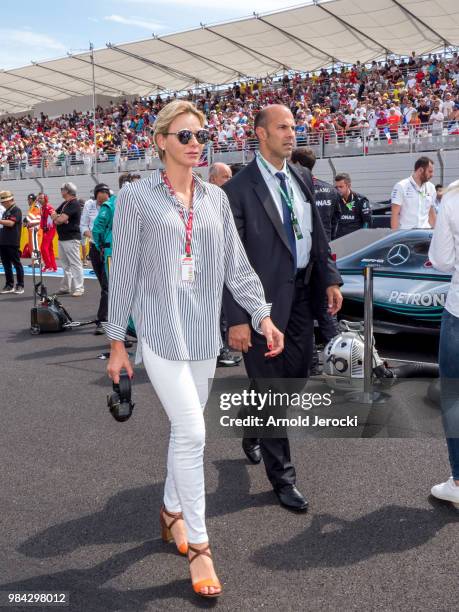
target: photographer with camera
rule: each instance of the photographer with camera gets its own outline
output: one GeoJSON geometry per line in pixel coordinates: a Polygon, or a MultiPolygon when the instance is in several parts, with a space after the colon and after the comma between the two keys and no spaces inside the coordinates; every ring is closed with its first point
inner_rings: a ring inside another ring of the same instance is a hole
{"type": "Polygon", "coordinates": [[[108,323],[104,326],[112,344],[107,372],[116,384],[124,367],[131,377],[133,372],[123,341],[131,312],[138,335],[137,363],[143,359],[147,373],[171,423],[171,429],[163,507],[160,514],[163,540],[174,540],[180,552],[188,553],[193,590],[202,597],[217,597],[222,591],[213,566],[205,521],[205,494],[203,460],[205,437],[204,409],[208,395],[208,381],[213,378],[221,343],[219,323],[224,283],[236,300],[251,316],[253,328],[264,335],[268,346],[265,358],[276,357],[283,349],[283,335],[272,323],[260,281],[250,265],[239,238],[227,197],[219,187],[203,181],[191,170],[198,164],[204,146],[209,138],[204,116],[191,102],[177,100],[168,104],[159,112],[155,125],[154,140],[165,169],[155,171],[147,178],[124,186],[118,197],[113,229],[113,257],[110,275],[108,323]]]}

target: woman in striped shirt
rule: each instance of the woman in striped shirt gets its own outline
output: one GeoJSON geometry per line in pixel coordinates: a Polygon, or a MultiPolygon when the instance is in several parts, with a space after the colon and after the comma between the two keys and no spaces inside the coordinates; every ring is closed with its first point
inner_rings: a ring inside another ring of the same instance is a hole
{"type": "Polygon", "coordinates": [[[261,283],[249,263],[236,229],[227,197],[219,187],[205,182],[191,172],[198,163],[209,133],[204,128],[205,118],[190,102],[174,101],[163,108],[157,117],[154,139],[165,168],[153,172],[150,177],[124,186],[118,197],[113,230],[113,254],[110,280],[109,313],[106,331],[112,342],[108,373],[116,383],[123,368],[132,376],[132,369],[123,342],[129,315],[133,317],[139,340],[136,363],[142,359],[153,386],[171,422],[171,429],[163,507],[160,514],[163,540],[174,540],[180,552],[188,555],[194,592],[205,597],[215,597],[221,593],[221,587],[213,567],[205,524],[205,501],[203,459],[205,432],[203,411],[208,395],[208,381],[213,378],[216,360],[221,346],[219,321],[224,282],[238,303],[251,315],[254,329],[265,335],[268,347],[266,357],[276,357],[283,349],[283,334],[272,324],[261,283]]]}

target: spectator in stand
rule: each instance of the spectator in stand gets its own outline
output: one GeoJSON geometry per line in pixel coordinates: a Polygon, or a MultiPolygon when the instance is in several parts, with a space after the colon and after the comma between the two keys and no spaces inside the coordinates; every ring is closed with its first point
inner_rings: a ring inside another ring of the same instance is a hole
{"type": "Polygon", "coordinates": [[[434,227],[436,218],[435,207],[436,192],[435,187],[430,181],[434,173],[434,161],[423,155],[415,162],[413,174],[409,177],[398,182],[394,187],[391,197],[392,206],[391,209],[391,229],[402,229],[425,228],[434,227]]]}
{"type": "MultiPolygon", "coordinates": [[[[415,57],[412,65],[404,61],[374,62],[369,68],[358,64],[329,71],[323,70],[315,74],[296,74],[287,82],[281,78],[267,78],[256,83],[237,83],[233,86],[212,93],[207,90],[191,93],[198,105],[206,114],[212,140],[219,151],[249,149],[254,145],[254,117],[259,110],[269,104],[284,104],[292,110],[299,128],[298,137],[303,139],[302,144],[317,143],[322,138],[340,143],[349,138],[357,140],[365,117],[369,123],[369,137],[374,135],[381,111],[388,120],[391,106],[409,122],[404,112],[408,105],[419,111],[422,124],[427,127],[435,102],[440,102],[440,110],[448,121],[452,121],[453,105],[458,92],[459,64],[457,53],[451,57],[439,56],[415,57]]],[[[52,119],[46,116],[13,118],[9,117],[0,121],[0,174],[15,173],[20,166],[26,172],[30,166],[64,165],[66,158],[69,165],[86,165],[89,173],[91,159],[95,154],[92,113],[73,113],[52,119]]],[[[96,139],[99,158],[108,161],[119,159],[121,163],[155,154],[152,148],[152,126],[158,111],[173,98],[158,96],[154,99],[141,99],[96,109],[98,124],[96,139]]],[[[390,133],[381,117],[382,129],[378,130],[380,138],[385,140],[390,133]]]]}
{"type": "Polygon", "coordinates": [[[455,107],[455,103],[451,92],[447,91],[445,94],[444,101],[440,105],[440,109],[444,116],[445,120],[450,120],[453,116],[454,111],[455,107]]]}
{"type": "Polygon", "coordinates": [[[388,125],[391,138],[394,140],[398,139],[398,135],[399,129],[401,122],[401,117],[396,113],[396,109],[391,106],[387,120],[388,125]]]}
{"type": "Polygon", "coordinates": [[[402,117],[403,115],[403,123],[404,125],[409,124],[412,116],[416,113],[416,109],[413,104],[410,100],[406,98],[404,101],[403,106],[402,117]]]}
{"type": "Polygon", "coordinates": [[[410,128],[414,133],[418,133],[421,125],[421,123],[418,112],[414,110],[411,114],[410,120],[409,120],[408,124],[410,128]]]}
{"type": "Polygon", "coordinates": [[[430,116],[429,121],[432,127],[432,134],[437,136],[441,136],[443,132],[443,123],[445,118],[444,114],[440,110],[440,101],[436,101],[434,105],[433,110],[430,116]]]}
{"type": "Polygon", "coordinates": [[[57,267],[54,254],[53,243],[54,237],[56,233],[56,227],[51,217],[55,212],[54,208],[50,205],[47,195],[42,192],[41,191],[37,197],[37,202],[40,207],[40,228],[42,232],[42,239],[40,249],[42,260],[42,272],[57,272],[57,267]]]}
{"type": "Polygon", "coordinates": [[[427,98],[424,98],[421,103],[418,107],[418,112],[421,123],[422,124],[428,124],[429,122],[431,111],[430,105],[428,102],[427,98]]]}
{"type": "Polygon", "coordinates": [[[74,297],[81,297],[84,293],[84,283],[83,268],[80,256],[80,250],[81,234],[80,229],[81,207],[76,195],[78,190],[72,182],[65,182],[61,188],[61,194],[64,201],[51,216],[53,221],[56,226],[59,242],[59,253],[64,273],[64,277],[56,295],[65,295],[70,294],[74,297]]]}
{"type": "Polygon", "coordinates": [[[371,210],[368,198],[352,190],[352,187],[350,175],[346,173],[340,173],[335,176],[335,186],[340,196],[339,207],[340,212],[334,237],[339,238],[360,229],[364,229],[371,228],[372,223],[371,210]]]}
{"type": "Polygon", "coordinates": [[[379,133],[379,139],[383,141],[386,137],[386,131],[388,128],[388,120],[385,112],[383,111],[379,111],[378,116],[376,123],[376,128],[378,129],[379,133]]]}
{"type": "Polygon", "coordinates": [[[19,247],[22,224],[22,214],[20,209],[16,206],[13,194],[9,191],[0,191],[0,205],[4,207],[4,211],[0,223],[1,228],[0,235],[0,256],[4,270],[5,278],[5,285],[3,289],[0,293],[5,294],[9,293],[24,294],[24,271],[20,259],[19,247]],[[15,267],[17,282],[15,288],[14,283],[13,266],[15,267]]]}

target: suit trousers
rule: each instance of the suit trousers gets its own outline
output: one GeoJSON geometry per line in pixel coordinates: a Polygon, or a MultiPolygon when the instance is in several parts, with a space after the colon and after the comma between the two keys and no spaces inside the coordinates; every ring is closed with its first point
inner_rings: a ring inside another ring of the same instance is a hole
{"type": "Polygon", "coordinates": [[[189,542],[195,544],[207,542],[208,538],[205,523],[205,493],[203,459],[205,440],[205,425],[203,411],[208,398],[209,380],[214,376],[216,364],[215,358],[201,361],[169,361],[154,353],[144,340],[142,340],[142,352],[145,368],[157,395],[170,421],[171,429],[167,462],[167,474],[164,493],[164,507],[171,512],[183,512],[189,542]]]}
{"type": "Polygon", "coordinates": [[[84,290],[84,279],[82,262],[80,256],[80,240],[74,239],[70,240],[59,240],[59,254],[64,273],[64,277],[62,281],[60,289],[65,291],[72,292],[76,291],[83,292],[84,290]]]}
{"type": "MultiPolygon", "coordinates": [[[[284,350],[279,356],[269,359],[265,358],[264,354],[267,350],[265,338],[252,332],[252,347],[244,356],[244,361],[247,373],[250,379],[303,379],[305,384],[308,377],[312,361],[313,333],[314,316],[311,308],[310,289],[301,280],[296,282],[294,296],[290,316],[285,333],[285,345],[284,350]]],[[[286,485],[293,485],[296,481],[295,469],[291,461],[289,438],[260,438],[261,451],[267,475],[273,487],[279,489],[286,485]]],[[[263,387],[269,386],[269,381],[264,380],[263,387]]]]}

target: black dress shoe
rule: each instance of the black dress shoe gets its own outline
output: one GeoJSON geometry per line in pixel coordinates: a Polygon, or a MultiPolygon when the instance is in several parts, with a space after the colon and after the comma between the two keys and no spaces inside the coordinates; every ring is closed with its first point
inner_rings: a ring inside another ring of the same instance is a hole
{"type": "Polygon", "coordinates": [[[307,512],[308,506],[308,502],[298,490],[295,485],[286,485],[279,489],[274,489],[275,494],[278,498],[281,505],[289,509],[294,510],[298,512],[307,512]]]}
{"type": "Polygon", "coordinates": [[[258,464],[261,462],[262,458],[260,446],[258,440],[250,439],[245,439],[245,437],[242,441],[242,447],[247,458],[253,464],[258,464]]]}

